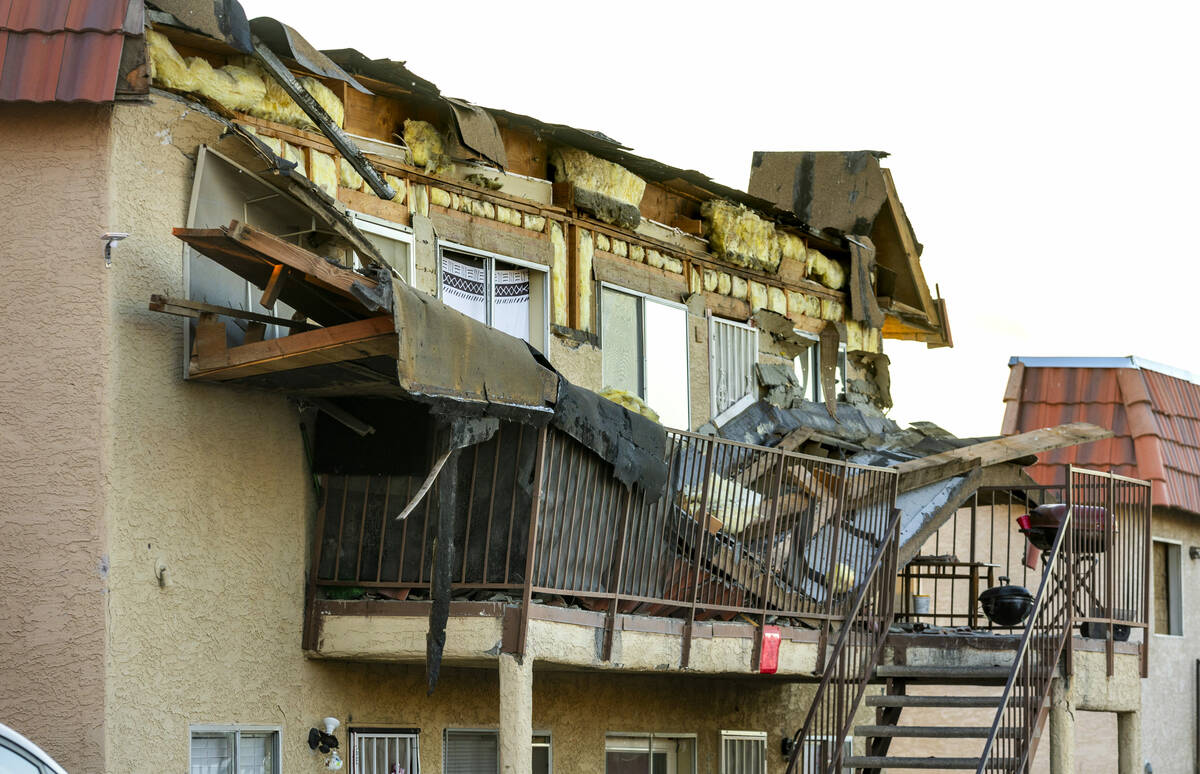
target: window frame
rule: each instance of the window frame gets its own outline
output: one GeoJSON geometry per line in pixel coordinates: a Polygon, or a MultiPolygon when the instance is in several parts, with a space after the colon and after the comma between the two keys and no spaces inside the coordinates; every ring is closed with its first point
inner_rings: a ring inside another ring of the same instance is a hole
{"type": "Polygon", "coordinates": [[[192,772],[192,740],[196,734],[234,734],[234,747],[232,753],[232,765],[235,772],[238,768],[238,757],[241,732],[256,733],[268,733],[273,734],[273,774],[281,774],[282,768],[282,726],[267,724],[190,724],[188,731],[188,773],[192,772]]]}
{"type": "Polygon", "coordinates": [[[473,247],[450,241],[438,239],[436,243],[436,278],[437,298],[443,301],[443,283],[442,260],[444,249],[484,259],[487,277],[488,301],[488,319],[484,324],[492,328],[492,321],[495,285],[494,274],[495,269],[494,264],[497,260],[531,271],[537,271],[541,276],[543,291],[541,332],[545,346],[540,351],[548,355],[550,339],[551,290],[550,283],[550,267],[539,263],[512,257],[491,251],[473,247]]]}
{"type": "MultiPolygon", "coordinates": [[[[794,333],[800,337],[813,342],[802,355],[798,355],[793,361],[793,371],[795,371],[795,360],[801,358],[808,358],[808,367],[810,371],[811,385],[803,385],[804,399],[817,403],[824,402],[824,392],[820,377],[820,362],[821,344],[819,336],[799,329],[794,329],[794,333]]],[[[846,389],[847,377],[847,355],[846,342],[839,340],[835,386],[841,384],[843,393],[846,389]]],[[[838,400],[836,394],[833,399],[838,400]]]]}
{"type": "MultiPolygon", "coordinates": [[[[1183,542],[1175,539],[1152,537],[1152,548],[1154,543],[1163,543],[1167,548],[1167,596],[1166,600],[1168,619],[1166,632],[1151,631],[1155,637],[1181,639],[1185,636],[1184,627],[1184,612],[1186,608],[1184,601],[1183,564],[1183,542]],[[1177,623],[1177,630],[1172,626],[1173,623],[1177,623]]],[[[1156,572],[1150,575],[1157,582],[1156,572]]],[[[1154,621],[1155,629],[1158,622],[1154,621]]]]}
{"type": "MultiPolygon", "coordinates": [[[[718,359],[718,353],[714,343],[717,339],[715,332],[720,324],[741,330],[753,332],[754,345],[751,349],[753,360],[748,371],[750,386],[749,394],[754,393],[754,365],[758,363],[759,329],[754,325],[748,322],[742,322],[713,315],[709,309],[708,315],[709,355],[709,377],[710,417],[715,417],[736,403],[736,400],[730,401],[728,405],[723,407],[718,407],[717,386],[717,381],[714,377],[717,371],[718,359]]],[[[737,396],[740,401],[742,396],[737,396]]]]}
{"type": "MultiPolygon", "coordinates": [[[[605,743],[604,750],[606,759],[608,751],[621,752],[645,752],[652,753],[656,751],[654,745],[656,740],[691,740],[692,752],[688,774],[696,774],[698,770],[698,735],[694,733],[656,732],[631,732],[611,731],[605,733],[605,743]],[[633,747],[620,747],[609,745],[612,739],[643,739],[649,742],[647,748],[633,747]]],[[[664,751],[669,753],[668,762],[674,761],[675,771],[667,774],[679,774],[679,757],[676,750],[672,749],[664,751]]]]}
{"type": "MultiPolygon", "coordinates": [[[[499,752],[500,748],[499,741],[499,728],[444,727],[442,734],[442,762],[441,769],[444,774],[446,765],[448,736],[452,732],[459,732],[483,734],[490,734],[496,736],[497,746],[497,771],[500,767],[499,752]]],[[[546,746],[548,750],[548,774],[553,774],[554,768],[554,751],[553,736],[550,731],[534,729],[531,734],[531,749],[535,746],[546,746]],[[545,744],[535,743],[533,739],[543,737],[547,740],[545,744]]]]}
{"type": "Polygon", "coordinates": [[[348,729],[347,736],[350,750],[347,757],[349,764],[348,770],[352,774],[361,774],[358,743],[360,735],[371,737],[385,736],[390,737],[412,737],[412,747],[415,751],[415,770],[406,772],[406,774],[420,774],[422,767],[420,756],[420,745],[421,729],[414,727],[388,726],[369,726],[355,725],[348,729]]]}
{"type": "Polygon", "coordinates": [[[414,283],[416,270],[414,234],[410,228],[402,225],[379,217],[353,210],[347,210],[347,213],[362,231],[379,236],[401,242],[406,243],[408,253],[405,282],[410,286],[415,287],[414,283]]]}
{"type": "Polygon", "coordinates": [[[760,772],[735,772],[735,774],[766,774],[768,750],[768,732],[737,730],[720,730],[719,735],[720,750],[719,759],[719,771],[723,774],[727,774],[726,765],[726,741],[732,740],[737,741],[754,741],[762,743],[762,768],[760,772]]]}
{"type": "MultiPolygon", "coordinates": [[[[603,363],[605,344],[603,335],[604,291],[609,290],[637,297],[642,305],[639,316],[641,328],[640,335],[640,352],[642,371],[640,390],[638,397],[645,401],[645,395],[648,391],[648,359],[646,341],[646,317],[644,304],[648,301],[683,311],[685,315],[685,326],[683,346],[685,373],[684,386],[684,404],[687,416],[686,426],[678,429],[691,430],[691,376],[690,337],[688,328],[690,324],[690,313],[686,304],[671,301],[667,299],[612,283],[601,281],[598,308],[598,332],[601,350],[601,372],[603,381],[603,363]]],[[[610,386],[605,384],[602,388],[610,386]]],[[[658,413],[662,414],[652,407],[658,413]]]]}

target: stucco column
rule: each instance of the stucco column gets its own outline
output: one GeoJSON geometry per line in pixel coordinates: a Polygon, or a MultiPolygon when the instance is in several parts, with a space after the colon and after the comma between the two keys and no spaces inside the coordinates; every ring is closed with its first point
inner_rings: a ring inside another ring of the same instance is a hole
{"type": "Polygon", "coordinates": [[[500,769],[502,774],[530,774],[532,767],[532,657],[526,656],[523,661],[510,654],[500,653],[499,658],[499,721],[500,769]]]}
{"type": "Polygon", "coordinates": [[[1073,693],[1071,689],[1070,678],[1054,677],[1052,684],[1049,724],[1050,740],[1050,774],[1075,774],[1075,710],[1073,693]]]}
{"type": "Polygon", "coordinates": [[[1141,711],[1117,712],[1118,760],[1118,774],[1142,774],[1144,767],[1142,744],[1141,711]]]}

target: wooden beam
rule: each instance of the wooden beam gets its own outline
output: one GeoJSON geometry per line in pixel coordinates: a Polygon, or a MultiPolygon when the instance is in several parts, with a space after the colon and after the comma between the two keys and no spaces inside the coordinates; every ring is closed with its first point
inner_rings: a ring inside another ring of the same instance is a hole
{"type": "Polygon", "coordinates": [[[202,313],[207,313],[271,325],[276,325],[302,331],[312,330],[318,327],[303,321],[289,319],[233,308],[153,294],[149,303],[149,310],[190,318],[199,318],[202,313]]]}
{"type": "Polygon", "coordinates": [[[932,320],[936,318],[936,311],[928,285],[921,268],[916,240],[902,203],[898,196],[890,170],[885,168],[881,169],[887,197],[887,204],[894,219],[901,244],[905,253],[910,271],[927,319],[932,320]]]}
{"type": "Polygon", "coordinates": [[[901,491],[907,491],[966,472],[976,467],[986,467],[1042,452],[1112,437],[1114,432],[1090,423],[1078,422],[1041,429],[980,443],[901,463],[896,468],[900,476],[899,487],[901,491]]]}
{"type": "Polygon", "coordinates": [[[288,280],[289,270],[284,264],[277,264],[272,270],[270,277],[259,302],[260,306],[270,309],[274,308],[284,284],[288,280]]]}
{"type": "Polygon", "coordinates": [[[226,230],[227,235],[253,251],[304,274],[321,284],[352,298],[351,287],[357,282],[373,290],[377,285],[376,281],[358,274],[352,270],[336,265],[305,249],[241,222],[234,220],[226,230]]]}
{"type": "Polygon", "coordinates": [[[398,345],[392,317],[385,315],[335,326],[321,328],[280,338],[245,344],[225,350],[206,358],[192,360],[189,378],[208,381],[227,381],[262,374],[379,356],[397,356],[398,345]]]}

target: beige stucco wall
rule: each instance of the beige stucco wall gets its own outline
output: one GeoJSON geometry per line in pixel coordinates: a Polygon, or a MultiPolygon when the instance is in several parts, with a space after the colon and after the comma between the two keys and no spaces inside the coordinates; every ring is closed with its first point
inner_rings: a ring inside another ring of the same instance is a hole
{"type": "Polygon", "coordinates": [[[29,736],[74,772],[101,772],[104,765],[104,652],[107,565],[102,487],[105,474],[103,444],[108,346],[102,335],[107,315],[105,297],[110,275],[105,270],[100,235],[110,228],[107,180],[108,108],[89,106],[35,106],[7,104],[0,120],[0,172],[5,183],[0,203],[0,433],[0,585],[0,720],[29,736]]]}
{"type": "Polygon", "coordinates": [[[1200,584],[1200,563],[1189,558],[1189,547],[1200,545],[1200,518],[1177,510],[1156,508],[1153,515],[1152,532],[1154,537],[1181,543],[1180,563],[1183,621],[1183,637],[1150,634],[1149,677],[1143,681],[1143,749],[1155,772],[1191,771],[1196,756],[1197,692],[1197,663],[1200,658],[1200,608],[1194,595],[1200,584]]]}
{"type": "MultiPolygon", "coordinates": [[[[261,724],[281,727],[284,772],[316,767],[303,739],[322,716],[335,715],[348,725],[365,723],[421,727],[424,768],[439,771],[444,727],[496,727],[498,709],[496,670],[447,668],[435,696],[426,698],[421,666],[310,660],[301,651],[304,573],[313,502],[294,410],[282,397],[182,381],[181,322],[145,310],[150,293],[183,294],[181,248],[169,230],[184,222],[197,144],[216,141],[218,126],[176,102],[157,97],[151,106],[115,108],[111,167],[115,191],[113,226],[134,234],[121,248],[110,274],[112,330],[99,344],[112,350],[111,424],[104,438],[108,460],[111,565],[108,617],[111,634],[106,664],[108,772],[141,771],[152,760],[155,770],[186,770],[190,724],[261,724]],[[172,585],[161,589],[153,571],[159,560],[166,564],[172,585]]],[[[604,731],[674,731],[701,734],[701,771],[714,771],[720,727],[771,731],[771,750],[804,719],[800,709],[811,686],[792,687],[782,682],[538,672],[534,682],[534,726],[554,734],[556,771],[593,771],[602,765],[604,731]]]]}

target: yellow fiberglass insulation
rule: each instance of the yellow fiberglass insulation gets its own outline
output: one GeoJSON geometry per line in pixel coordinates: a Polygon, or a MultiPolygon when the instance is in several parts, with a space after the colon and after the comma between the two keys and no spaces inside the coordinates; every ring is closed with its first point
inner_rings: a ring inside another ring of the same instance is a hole
{"type": "Polygon", "coordinates": [[[434,205],[445,208],[450,208],[452,205],[452,198],[449,192],[439,188],[430,187],[430,202],[434,205]]]}
{"type": "Polygon", "coordinates": [[[690,272],[689,281],[689,292],[693,294],[699,293],[703,291],[703,281],[700,271],[694,270],[690,272]]]}
{"type": "Polygon", "coordinates": [[[593,269],[594,246],[592,232],[579,228],[576,255],[576,264],[578,272],[575,292],[578,303],[578,328],[584,331],[593,331],[592,315],[593,269]]]}
{"type": "Polygon", "coordinates": [[[803,316],[807,317],[820,318],[821,306],[820,299],[797,292],[787,291],[787,316],[793,319],[803,316]]]}
{"type": "Polygon", "coordinates": [[[715,292],[718,285],[718,272],[706,269],[703,272],[703,287],[706,292],[715,292]]]}
{"type": "Polygon", "coordinates": [[[639,397],[626,391],[609,387],[598,393],[603,397],[633,412],[641,415],[655,422],[660,423],[659,415],[655,412],[639,397]]]}
{"type": "Polygon", "coordinates": [[[311,170],[310,179],[324,192],[336,200],[337,196],[338,178],[337,166],[332,156],[323,152],[312,150],[310,154],[311,170]]]}
{"type": "Polygon", "coordinates": [[[710,200],[702,205],[701,212],[705,225],[705,232],[716,255],[732,265],[774,273],[778,270],[781,252],[774,223],[763,219],[745,207],[724,200],[710,200]]]}
{"type": "Polygon", "coordinates": [[[145,33],[148,46],[152,79],[156,84],[179,91],[196,91],[198,84],[185,59],[180,55],[166,36],[148,28],[145,33]]]}
{"type": "MultiPolygon", "coordinates": [[[[270,73],[256,61],[246,56],[239,64],[260,76],[264,82],[266,89],[264,97],[254,106],[246,111],[257,117],[303,129],[317,131],[316,125],[270,73]]],[[[339,127],[344,126],[344,107],[337,95],[320,81],[308,76],[300,76],[296,79],[339,127]]]]}
{"type": "Polygon", "coordinates": [[[748,293],[748,284],[746,279],[739,276],[733,275],[731,279],[731,294],[735,299],[746,300],[748,293]]]}
{"type": "Polygon", "coordinates": [[[807,262],[806,247],[802,239],[790,233],[779,231],[777,237],[779,244],[781,257],[800,262],[803,264],[807,262]]]}
{"type": "Polygon", "coordinates": [[[193,90],[214,101],[231,111],[248,112],[262,101],[266,92],[266,87],[262,78],[254,72],[235,65],[228,65],[216,70],[205,60],[199,57],[192,57],[187,60],[189,70],[197,83],[193,90]]]}
{"type": "Polygon", "coordinates": [[[839,263],[829,258],[819,251],[810,248],[807,252],[809,262],[808,269],[808,276],[816,279],[822,284],[833,289],[839,289],[845,284],[845,271],[839,263]]]}
{"type": "Polygon", "coordinates": [[[338,157],[338,180],[341,187],[353,190],[358,190],[362,188],[364,181],[362,177],[344,157],[338,157]]]}
{"type": "Polygon", "coordinates": [[[283,150],[283,141],[278,138],[264,135],[259,132],[252,127],[238,124],[247,132],[254,135],[265,145],[269,148],[274,155],[278,156],[282,156],[283,150]]]}
{"type": "Polygon", "coordinates": [[[450,163],[445,153],[444,143],[441,135],[433,125],[422,120],[404,120],[403,129],[404,142],[411,152],[413,164],[424,169],[428,173],[435,174],[449,169],[450,163]]]}
{"type": "Polygon", "coordinates": [[[768,306],[768,300],[767,287],[761,283],[751,280],[748,285],[748,298],[752,312],[768,306]]]}
{"type": "Polygon", "coordinates": [[[626,242],[618,240],[612,240],[612,253],[620,257],[627,257],[629,248],[626,242]]]}
{"type": "MultiPolygon", "coordinates": [[[[741,532],[750,522],[759,517],[762,495],[741,485],[736,481],[711,473],[708,480],[708,501],[706,511],[708,516],[722,522],[721,530],[728,534],[735,535],[741,532]]],[[[681,487],[679,498],[681,507],[695,519],[700,522],[702,500],[704,493],[703,481],[699,481],[689,486],[681,487]]]]}
{"type": "Polygon", "coordinates": [[[403,204],[407,197],[407,185],[405,181],[388,173],[384,173],[383,177],[385,181],[396,193],[391,202],[398,204],[403,204]]]}
{"type": "Polygon", "coordinates": [[[302,149],[284,141],[283,146],[283,152],[281,155],[285,160],[294,162],[296,165],[296,172],[301,175],[307,177],[308,173],[306,167],[304,152],[302,149]]]}
{"type": "Polygon", "coordinates": [[[567,245],[561,225],[554,221],[550,221],[550,240],[552,248],[553,258],[551,269],[552,318],[555,325],[564,326],[568,324],[567,251],[567,245]]]}
{"type": "Polygon", "coordinates": [[[837,322],[842,320],[844,313],[843,305],[839,301],[828,299],[821,299],[821,312],[820,317],[825,320],[837,322]]]}
{"type": "Polygon", "coordinates": [[[785,292],[781,288],[773,287],[768,287],[768,308],[772,311],[784,316],[787,316],[787,300],[785,292]]]}
{"type": "Polygon", "coordinates": [[[720,272],[717,277],[717,292],[722,295],[730,295],[732,291],[732,277],[728,273],[720,272]]]}
{"type": "Polygon", "coordinates": [[[611,242],[608,236],[600,233],[596,233],[595,238],[595,248],[600,251],[609,252],[611,249],[611,242]]]}
{"type": "Polygon", "coordinates": [[[542,216],[525,213],[522,217],[522,224],[525,229],[537,232],[544,232],[546,224],[546,218],[542,216]]]}
{"type": "Polygon", "coordinates": [[[630,248],[629,258],[634,261],[640,263],[644,261],[645,255],[645,247],[638,245],[632,245],[630,248]]]}
{"type": "Polygon", "coordinates": [[[317,79],[307,76],[302,76],[298,80],[305,89],[331,118],[338,127],[344,127],[345,110],[343,104],[336,94],[323,83],[317,79]]]}
{"type": "Polygon", "coordinates": [[[619,165],[599,158],[583,150],[566,147],[554,148],[550,156],[550,162],[555,168],[557,182],[569,182],[579,189],[587,190],[635,207],[639,206],[643,197],[646,185],[645,181],[619,165]]]}

